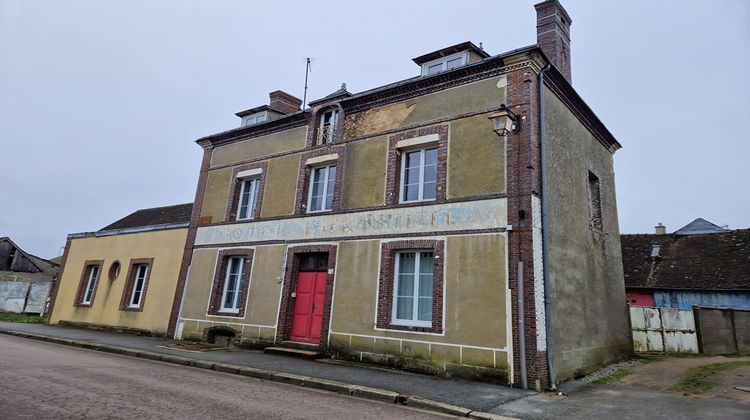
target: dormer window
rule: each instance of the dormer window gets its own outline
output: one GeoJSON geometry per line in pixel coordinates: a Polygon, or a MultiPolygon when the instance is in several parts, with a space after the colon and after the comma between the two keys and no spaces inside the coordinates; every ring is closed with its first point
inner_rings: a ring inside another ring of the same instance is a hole
{"type": "Polygon", "coordinates": [[[264,122],[267,120],[267,112],[262,112],[253,114],[243,117],[241,123],[242,127],[250,126],[264,122]]]}
{"type": "Polygon", "coordinates": [[[338,119],[338,110],[332,109],[321,114],[316,141],[316,145],[328,144],[333,142],[338,119]]]}
{"type": "Polygon", "coordinates": [[[430,75],[449,70],[465,65],[467,62],[467,52],[460,52],[462,53],[455,54],[425,63],[422,66],[422,75],[430,75]]]}

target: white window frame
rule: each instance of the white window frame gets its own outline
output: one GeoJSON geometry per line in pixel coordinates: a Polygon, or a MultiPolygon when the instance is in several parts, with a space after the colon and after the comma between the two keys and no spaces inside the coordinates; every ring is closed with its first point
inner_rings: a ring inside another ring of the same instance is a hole
{"type": "Polygon", "coordinates": [[[256,113],[242,117],[241,125],[244,127],[258,124],[267,121],[267,111],[262,112],[256,113]]]}
{"type": "Polygon", "coordinates": [[[334,138],[338,123],[338,109],[329,109],[321,114],[320,121],[318,128],[318,133],[316,141],[316,145],[328,144],[333,143],[334,138]],[[329,140],[325,143],[321,142],[325,136],[325,132],[326,130],[330,131],[327,138],[329,140]],[[328,125],[325,125],[325,118],[327,114],[331,114],[331,116],[328,125]]]}
{"type": "Polygon", "coordinates": [[[148,273],[150,268],[148,264],[137,264],[135,274],[133,281],[133,287],[130,299],[128,303],[128,308],[140,308],[143,301],[143,297],[146,286],[146,280],[148,277],[148,273]],[[140,277],[142,281],[141,286],[138,297],[138,302],[134,302],[134,300],[138,286],[139,279],[140,277]],[[141,269],[143,269],[142,277],[141,274],[141,269]]]}
{"type": "Polygon", "coordinates": [[[441,70],[436,73],[433,73],[432,75],[441,73],[447,70],[447,62],[459,58],[463,59],[461,66],[465,66],[468,62],[469,58],[469,51],[463,51],[458,53],[457,53],[427,62],[422,64],[422,76],[432,76],[428,72],[429,68],[437,64],[441,64],[441,70]]]}
{"type": "MultiPolygon", "coordinates": [[[[326,200],[328,193],[328,189],[330,170],[331,167],[336,167],[336,176],[339,176],[338,166],[337,162],[333,162],[324,165],[320,165],[311,167],[308,185],[307,213],[319,213],[331,211],[333,206],[333,200],[335,200],[335,190],[333,199],[331,203],[331,208],[325,208],[326,200]],[[315,178],[315,171],[325,169],[325,178],[323,184],[323,202],[322,204],[323,208],[318,210],[312,210],[313,186],[315,178]]],[[[334,190],[336,180],[334,178],[334,190]]]]}
{"type": "MultiPolygon", "coordinates": [[[[399,204],[422,202],[429,202],[437,200],[437,184],[436,187],[436,197],[427,199],[424,198],[424,181],[425,155],[427,150],[436,149],[439,156],[439,149],[437,145],[432,145],[419,148],[403,150],[401,150],[401,170],[399,194],[399,204]],[[406,181],[405,177],[406,173],[406,154],[420,151],[419,183],[418,198],[414,200],[406,200],[405,197],[406,181]]],[[[438,183],[440,175],[439,171],[436,175],[436,184],[438,183]]]]}
{"type": "Polygon", "coordinates": [[[227,268],[224,280],[222,295],[219,312],[228,313],[239,313],[242,300],[242,290],[244,286],[243,283],[245,258],[241,256],[231,256],[226,260],[227,268]],[[226,307],[225,304],[228,288],[229,279],[231,274],[232,260],[234,260],[239,259],[238,279],[236,283],[237,287],[233,301],[233,307],[226,307]]]}
{"type": "Polygon", "coordinates": [[[92,301],[94,293],[98,280],[101,270],[99,265],[89,265],[88,267],[89,273],[86,285],[82,299],[81,303],[85,305],[90,305],[92,301]]]}
{"type": "Polygon", "coordinates": [[[422,321],[418,320],[418,308],[419,294],[418,296],[420,277],[420,261],[422,253],[433,253],[433,279],[432,277],[433,297],[432,306],[434,307],[435,303],[434,298],[434,263],[436,254],[434,250],[424,249],[414,249],[412,250],[400,250],[395,253],[393,290],[392,297],[392,311],[391,324],[400,326],[421,327],[431,328],[433,320],[427,321],[422,321]],[[397,319],[398,299],[398,293],[400,265],[400,255],[405,253],[415,253],[415,265],[414,284],[412,308],[412,320],[397,319]]]}
{"type": "Polygon", "coordinates": [[[236,220],[250,220],[255,218],[255,213],[257,205],[258,194],[259,194],[260,177],[249,177],[241,179],[241,188],[238,202],[237,203],[237,209],[236,220]],[[242,201],[248,185],[250,186],[251,190],[247,207],[247,215],[242,218],[242,201]]]}

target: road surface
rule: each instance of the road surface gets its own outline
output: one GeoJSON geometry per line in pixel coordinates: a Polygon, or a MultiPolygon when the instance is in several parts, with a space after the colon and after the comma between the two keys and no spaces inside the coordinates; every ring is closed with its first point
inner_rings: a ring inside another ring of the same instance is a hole
{"type": "Polygon", "coordinates": [[[163,419],[257,418],[310,419],[389,419],[394,418],[429,419],[449,417],[396,405],[366,400],[333,393],[245,377],[54,344],[4,335],[0,335],[0,419],[114,418],[163,419]]]}

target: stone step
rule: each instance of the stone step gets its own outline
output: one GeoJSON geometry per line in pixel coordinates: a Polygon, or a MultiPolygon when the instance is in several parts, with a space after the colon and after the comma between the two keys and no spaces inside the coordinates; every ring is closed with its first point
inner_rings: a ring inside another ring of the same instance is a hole
{"type": "Polygon", "coordinates": [[[317,351],[323,351],[322,347],[318,344],[307,343],[294,341],[282,341],[278,346],[280,347],[298,349],[302,350],[317,351]]]}
{"type": "Polygon", "coordinates": [[[309,359],[318,359],[324,357],[324,353],[316,350],[305,350],[296,348],[280,347],[268,347],[264,349],[264,353],[272,354],[276,354],[309,359]]]}

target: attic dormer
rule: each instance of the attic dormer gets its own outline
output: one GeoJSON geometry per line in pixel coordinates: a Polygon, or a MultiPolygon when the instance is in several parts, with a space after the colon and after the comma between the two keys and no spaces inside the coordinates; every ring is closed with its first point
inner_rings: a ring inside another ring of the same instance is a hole
{"type": "Polygon", "coordinates": [[[421,76],[427,76],[450,70],[490,57],[488,53],[471,42],[467,41],[426,54],[413,59],[416,64],[421,66],[421,76]]]}
{"type": "Polygon", "coordinates": [[[238,112],[234,114],[241,118],[241,127],[244,127],[258,124],[281,117],[281,116],[299,111],[303,101],[283,91],[278,90],[273,92],[269,93],[269,105],[264,105],[238,112]]]}

